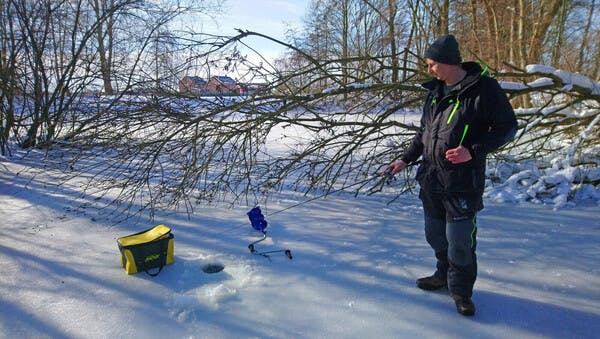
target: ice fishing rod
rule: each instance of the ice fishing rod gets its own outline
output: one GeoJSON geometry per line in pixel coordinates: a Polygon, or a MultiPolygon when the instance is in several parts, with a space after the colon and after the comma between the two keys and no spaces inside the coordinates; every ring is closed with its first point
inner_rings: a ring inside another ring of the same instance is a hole
{"type": "MultiPolygon", "coordinates": [[[[268,213],[268,215],[272,215],[280,213],[299,206],[322,198],[328,195],[334,194],[352,187],[360,185],[370,181],[374,179],[372,178],[369,178],[356,182],[352,184],[332,191],[328,191],[322,194],[303,201],[297,203],[282,209],[278,210],[277,211],[268,213]]],[[[387,179],[387,175],[383,178],[383,179],[387,179]]],[[[380,181],[384,181],[381,178],[380,181]]]]}
{"type": "MultiPolygon", "coordinates": [[[[267,239],[267,231],[266,229],[268,224],[259,206],[257,205],[248,212],[247,214],[254,229],[262,233],[262,237],[248,245],[249,252],[255,255],[259,255],[271,260],[271,255],[277,253],[284,253],[287,258],[291,260],[292,258],[291,250],[287,249],[264,251],[257,251],[255,245],[267,239]]],[[[306,200],[269,214],[272,215],[279,213],[323,197],[324,195],[319,195],[307,200],[306,200]]],[[[344,187],[341,189],[346,189],[366,182],[371,180],[371,178],[354,183],[354,184],[344,187]]],[[[332,194],[339,190],[325,192],[325,194],[332,194]]],[[[383,176],[387,178],[387,175],[383,176]]]]}
{"type": "MultiPolygon", "coordinates": [[[[328,191],[324,193],[308,199],[299,202],[279,210],[267,213],[268,216],[274,215],[311,202],[322,198],[328,195],[334,194],[356,186],[361,185],[378,178],[378,180],[374,186],[368,191],[368,196],[381,191],[385,184],[390,184],[396,178],[390,171],[386,171],[381,174],[354,183],[347,186],[344,186],[338,189],[328,191]]],[[[245,223],[241,223],[228,229],[227,229],[220,233],[221,234],[227,233],[233,231],[246,225],[245,223]]],[[[406,165],[405,169],[412,167],[421,163],[421,161],[417,161],[406,165]]],[[[256,242],[264,241],[262,239],[256,242]]],[[[250,245],[254,245],[254,243],[249,245],[250,249],[250,245]]]]}
{"type": "MultiPolygon", "coordinates": [[[[393,174],[388,170],[379,175],[359,181],[347,186],[341,188],[326,192],[322,194],[306,200],[297,203],[282,209],[274,212],[268,213],[269,216],[280,213],[299,206],[322,198],[328,195],[334,194],[359,185],[367,183],[375,178],[379,178],[376,184],[368,191],[368,195],[371,195],[375,193],[380,192],[385,184],[390,184],[395,178],[394,174],[393,174]]],[[[406,165],[405,169],[409,168],[418,164],[422,161],[417,161],[406,165]]]]}
{"type": "MultiPolygon", "coordinates": [[[[255,255],[259,255],[271,260],[271,255],[277,253],[284,253],[287,258],[291,260],[292,256],[291,250],[287,249],[264,251],[258,251],[255,245],[267,239],[267,234],[266,229],[268,224],[258,205],[257,205],[248,212],[247,214],[254,229],[261,232],[262,234],[261,238],[249,244],[248,248],[250,252],[255,255]]],[[[274,215],[327,196],[356,186],[365,184],[377,177],[371,177],[334,190],[329,190],[324,193],[303,201],[297,203],[271,213],[267,215],[274,215]]],[[[392,180],[395,180],[394,174],[392,174],[390,170],[385,170],[379,177],[377,182],[369,191],[368,195],[370,195],[381,191],[386,183],[390,184],[392,180]]],[[[220,234],[228,233],[245,225],[245,223],[240,224],[225,230],[219,233],[220,234]]],[[[420,160],[406,165],[404,169],[408,168],[420,163],[420,160]]]]}
{"type": "MultiPolygon", "coordinates": [[[[277,253],[284,253],[287,258],[291,260],[292,256],[290,249],[285,249],[266,251],[257,251],[255,245],[267,239],[267,233],[266,229],[268,224],[258,205],[257,205],[248,212],[247,214],[251,222],[252,227],[256,230],[262,233],[261,239],[255,241],[248,245],[248,248],[251,254],[260,255],[270,260],[271,260],[271,255],[277,253]]],[[[356,182],[351,185],[345,186],[339,189],[325,192],[325,194],[319,195],[292,205],[269,214],[270,216],[310,202],[331,194],[359,185],[360,185],[372,180],[374,178],[367,178],[367,179],[356,182]]],[[[377,184],[369,191],[369,195],[382,190],[384,185],[394,180],[394,176],[390,170],[386,170],[382,174],[377,184]],[[378,190],[374,191],[377,186],[379,186],[378,190]]]]}
{"type": "MultiPolygon", "coordinates": [[[[277,211],[268,213],[266,214],[269,216],[283,212],[293,208],[313,201],[324,197],[330,194],[333,194],[347,189],[367,182],[372,180],[374,178],[367,178],[367,179],[351,184],[352,185],[342,187],[342,188],[331,191],[325,193],[303,201],[297,203],[277,211]]],[[[221,232],[220,234],[227,233],[236,229],[243,227],[246,223],[241,223],[221,232]]],[[[387,178],[389,176],[387,174],[383,174],[386,176],[383,178],[387,178]]],[[[380,179],[380,181],[382,180],[384,179],[380,179]]]]}

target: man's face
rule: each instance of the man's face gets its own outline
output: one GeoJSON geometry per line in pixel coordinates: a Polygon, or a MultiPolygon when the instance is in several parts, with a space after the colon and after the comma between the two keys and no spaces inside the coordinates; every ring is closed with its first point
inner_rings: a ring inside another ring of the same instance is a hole
{"type": "Polygon", "coordinates": [[[450,70],[451,65],[447,65],[442,63],[437,62],[431,59],[427,58],[426,61],[429,75],[430,74],[437,78],[438,80],[445,81],[447,80],[450,70]]]}

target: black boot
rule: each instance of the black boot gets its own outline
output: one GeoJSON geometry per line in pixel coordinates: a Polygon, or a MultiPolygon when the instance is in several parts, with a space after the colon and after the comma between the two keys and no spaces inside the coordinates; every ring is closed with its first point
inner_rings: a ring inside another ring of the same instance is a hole
{"type": "Polygon", "coordinates": [[[475,314],[475,306],[472,301],[470,297],[466,297],[455,294],[452,294],[452,297],[455,302],[456,308],[457,308],[457,312],[463,315],[467,316],[471,316],[475,314]]]}
{"type": "Polygon", "coordinates": [[[430,291],[445,288],[447,288],[447,280],[438,278],[434,275],[433,276],[420,278],[416,280],[417,287],[421,289],[430,291]]]}

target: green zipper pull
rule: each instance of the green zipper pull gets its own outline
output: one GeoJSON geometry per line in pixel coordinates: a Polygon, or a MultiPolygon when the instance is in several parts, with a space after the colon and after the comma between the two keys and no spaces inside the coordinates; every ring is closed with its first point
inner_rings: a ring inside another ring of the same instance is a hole
{"type": "MultiPolygon", "coordinates": [[[[460,106],[460,101],[458,97],[456,99],[456,103],[455,103],[453,108],[447,121],[447,125],[449,125],[458,108],[459,104],[460,106]]],[[[451,100],[450,102],[452,102],[451,100]]]]}
{"type": "Polygon", "coordinates": [[[463,131],[461,139],[460,138],[459,146],[462,146],[462,144],[469,128],[469,126],[470,125],[466,124],[463,131]]]}
{"type": "Polygon", "coordinates": [[[482,61],[478,62],[480,66],[482,66],[483,69],[481,73],[479,74],[482,76],[486,76],[491,78],[495,77],[494,76],[490,71],[489,65],[486,63],[482,61]]]}

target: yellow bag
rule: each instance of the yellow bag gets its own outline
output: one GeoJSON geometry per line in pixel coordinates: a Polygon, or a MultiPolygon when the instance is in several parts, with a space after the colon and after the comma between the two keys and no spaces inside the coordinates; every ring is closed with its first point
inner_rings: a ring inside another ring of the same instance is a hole
{"type": "Polygon", "coordinates": [[[117,239],[117,241],[121,257],[121,266],[125,269],[128,274],[134,274],[143,271],[152,276],[157,276],[165,265],[174,263],[174,237],[169,227],[161,224],[144,231],[117,239]],[[152,274],[148,270],[158,267],[158,272],[152,274]]]}

